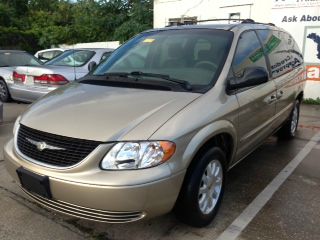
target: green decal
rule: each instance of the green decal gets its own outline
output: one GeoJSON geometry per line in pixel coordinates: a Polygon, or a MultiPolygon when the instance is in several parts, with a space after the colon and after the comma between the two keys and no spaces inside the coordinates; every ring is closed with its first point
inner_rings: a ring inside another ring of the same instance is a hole
{"type": "MultiPolygon", "coordinates": [[[[280,39],[273,35],[269,38],[269,39],[267,43],[264,45],[266,54],[270,54],[274,49],[278,47],[281,41],[280,39]]],[[[261,48],[257,50],[249,57],[252,62],[256,62],[257,61],[263,57],[263,52],[262,48],[261,48]]]]}

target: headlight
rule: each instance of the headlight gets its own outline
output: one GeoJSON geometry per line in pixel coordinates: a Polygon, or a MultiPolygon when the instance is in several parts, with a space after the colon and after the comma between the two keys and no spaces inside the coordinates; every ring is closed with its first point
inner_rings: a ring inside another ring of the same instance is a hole
{"type": "Polygon", "coordinates": [[[136,169],[147,168],[155,166],[160,164],[170,159],[170,158],[174,153],[176,147],[174,143],[166,141],[153,141],[151,142],[121,142],[114,145],[104,158],[101,163],[101,168],[107,170],[115,170],[119,169],[123,170],[128,169],[136,169]]]}
{"type": "Polygon", "coordinates": [[[18,116],[14,124],[13,130],[13,134],[14,136],[19,126],[21,118],[21,116],[22,115],[18,116]]]}

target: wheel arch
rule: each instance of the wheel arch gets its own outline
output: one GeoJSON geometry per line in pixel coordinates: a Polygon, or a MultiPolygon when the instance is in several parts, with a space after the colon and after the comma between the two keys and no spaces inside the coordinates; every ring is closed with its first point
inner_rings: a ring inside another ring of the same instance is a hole
{"type": "Polygon", "coordinates": [[[5,81],[5,77],[1,76],[0,77],[0,81],[2,81],[5,85],[5,87],[7,91],[8,97],[7,95],[7,100],[3,101],[6,102],[11,101],[12,97],[11,99],[11,94],[10,89],[6,80],[5,81]]]}
{"type": "Polygon", "coordinates": [[[183,156],[183,160],[184,159],[188,158],[187,164],[187,168],[191,167],[196,163],[196,159],[203,155],[206,151],[214,146],[220,147],[226,154],[227,162],[228,166],[225,166],[228,168],[234,157],[237,146],[236,130],[232,123],[228,121],[222,120],[211,124],[203,128],[199,131],[197,133],[192,139],[189,143],[187,147],[183,156]]]}

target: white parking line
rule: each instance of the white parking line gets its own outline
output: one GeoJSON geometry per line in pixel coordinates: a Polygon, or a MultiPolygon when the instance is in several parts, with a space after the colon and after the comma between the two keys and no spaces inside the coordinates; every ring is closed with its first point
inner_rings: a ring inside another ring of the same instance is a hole
{"type": "Polygon", "coordinates": [[[296,168],[300,164],[313,148],[317,145],[320,140],[320,131],[313,136],[313,137],[305,146],[287,165],[265,188],[246,208],[224,231],[216,240],[234,240],[238,238],[241,233],[253,219],[257,214],[265,205],[284,182],[292,173],[296,168]]]}

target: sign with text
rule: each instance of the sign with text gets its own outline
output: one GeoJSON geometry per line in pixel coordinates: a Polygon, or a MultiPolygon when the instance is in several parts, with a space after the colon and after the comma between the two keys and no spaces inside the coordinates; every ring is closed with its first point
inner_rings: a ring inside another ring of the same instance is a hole
{"type": "Polygon", "coordinates": [[[315,7],[320,6],[320,0],[273,0],[272,8],[274,9],[279,8],[292,8],[309,7],[315,7]]]}
{"type": "Polygon", "coordinates": [[[318,66],[306,66],[307,74],[307,80],[316,81],[320,81],[320,65],[316,65],[318,66]]]}

